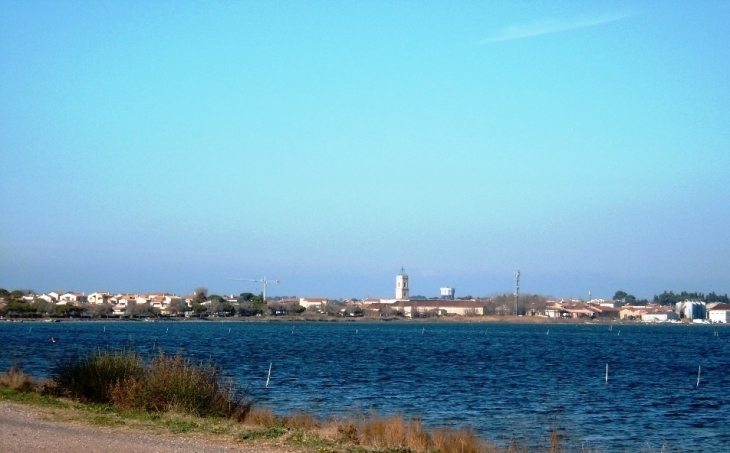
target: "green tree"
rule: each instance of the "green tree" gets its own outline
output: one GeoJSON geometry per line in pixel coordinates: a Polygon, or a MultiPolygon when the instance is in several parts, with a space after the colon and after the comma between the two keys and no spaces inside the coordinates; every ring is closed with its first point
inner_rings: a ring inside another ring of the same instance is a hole
{"type": "Polygon", "coordinates": [[[222,313],[226,316],[232,316],[235,314],[235,310],[233,306],[229,303],[227,302],[223,302],[218,306],[217,313],[222,313]]]}
{"type": "Polygon", "coordinates": [[[0,310],[0,314],[5,315],[25,316],[26,314],[35,313],[37,309],[30,304],[26,302],[22,301],[17,301],[11,300],[0,310]]]}
{"type": "Polygon", "coordinates": [[[80,316],[85,310],[84,308],[66,304],[67,305],[56,305],[54,308],[54,313],[60,316],[73,317],[80,316]]]}
{"type": "Polygon", "coordinates": [[[200,304],[194,304],[192,308],[192,310],[197,316],[201,316],[208,311],[208,307],[204,305],[200,304]]]}
{"type": "Polygon", "coordinates": [[[250,301],[255,298],[255,295],[253,293],[247,292],[241,292],[239,296],[239,302],[245,302],[250,301]]]}
{"type": "Polygon", "coordinates": [[[623,301],[628,295],[629,294],[624,291],[619,290],[614,294],[613,299],[615,301],[623,301]]]}
{"type": "Polygon", "coordinates": [[[38,313],[44,314],[48,314],[53,312],[55,306],[54,304],[43,299],[37,298],[32,304],[32,305],[38,313]]]}

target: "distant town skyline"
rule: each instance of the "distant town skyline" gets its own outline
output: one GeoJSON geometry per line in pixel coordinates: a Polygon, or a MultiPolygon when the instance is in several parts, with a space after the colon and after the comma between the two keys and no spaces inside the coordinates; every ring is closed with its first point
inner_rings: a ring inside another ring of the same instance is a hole
{"type": "Polygon", "coordinates": [[[521,270],[521,291],[558,297],[609,298],[619,289],[646,299],[667,290],[730,293],[730,191],[727,184],[730,167],[730,3],[725,1],[598,4],[566,1],[535,4],[454,2],[406,3],[351,3],[189,2],[163,3],[77,2],[0,2],[0,253],[0,286],[9,289],[188,293],[202,285],[219,294],[261,291],[262,287],[228,279],[272,277],[282,282],[268,288],[270,296],[385,297],[393,293],[393,277],[403,265],[410,276],[411,293],[437,297],[440,286],[454,287],[458,296],[513,292],[513,270],[521,270]]]}

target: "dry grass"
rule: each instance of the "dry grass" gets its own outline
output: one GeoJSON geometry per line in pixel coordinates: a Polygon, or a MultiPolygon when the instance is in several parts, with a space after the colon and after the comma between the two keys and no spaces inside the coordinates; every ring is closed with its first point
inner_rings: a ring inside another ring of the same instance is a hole
{"type": "Polygon", "coordinates": [[[431,437],[422,426],[421,421],[416,419],[407,421],[402,415],[383,417],[373,414],[357,419],[353,424],[357,432],[356,438],[360,445],[366,446],[381,450],[396,449],[409,449],[413,451],[428,451],[432,443],[431,437]]]}
{"type": "Polygon", "coordinates": [[[434,448],[442,453],[478,453],[490,451],[494,451],[494,447],[488,445],[471,430],[467,429],[454,430],[448,429],[439,429],[434,431],[433,436],[434,444],[434,448]]]}
{"type": "Polygon", "coordinates": [[[282,421],[284,425],[290,428],[299,429],[312,430],[321,428],[322,424],[316,417],[309,413],[303,412],[298,412],[291,415],[284,417],[282,421]]]}
{"type": "Polygon", "coordinates": [[[33,378],[15,366],[12,366],[7,372],[0,374],[0,385],[4,386],[23,392],[34,392],[40,387],[33,378]]]}
{"type": "Polygon", "coordinates": [[[262,426],[270,426],[276,424],[277,419],[274,413],[270,408],[266,408],[252,407],[242,422],[253,425],[262,426]]]}

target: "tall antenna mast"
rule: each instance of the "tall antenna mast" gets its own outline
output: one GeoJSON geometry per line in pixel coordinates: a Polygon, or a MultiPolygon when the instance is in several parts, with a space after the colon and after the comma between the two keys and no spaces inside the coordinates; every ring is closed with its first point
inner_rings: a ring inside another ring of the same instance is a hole
{"type": "Polygon", "coordinates": [[[519,286],[520,272],[521,271],[518,270],[514,271],[515,281],[515,294],[514,292],[515,300],[514,315],[516,316],[518,315],[519,293],[519,286]]]}

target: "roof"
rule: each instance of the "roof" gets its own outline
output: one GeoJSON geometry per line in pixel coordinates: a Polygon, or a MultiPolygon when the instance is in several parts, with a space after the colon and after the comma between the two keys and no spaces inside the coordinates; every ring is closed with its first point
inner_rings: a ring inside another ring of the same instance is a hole
{"type": "Polygon", "coordinates": [[[725,310],[730,310],[730,304],[724,303],[720,303],[711,308],[710,311],[725,310]]]}
{"type": "Polygon", "coordinates": [[[430,299],[424,300],[416,299],[418,300],[399,301],[394,304],[394,306],[410,306],[426,308],[444,308],[448,307],[457,308],[476,308],[484,306],[484,302],[479,301],[465,300],[430,299]]]}

